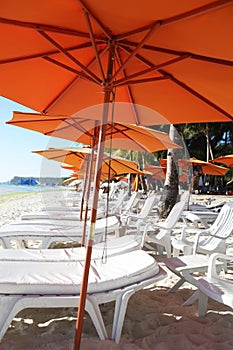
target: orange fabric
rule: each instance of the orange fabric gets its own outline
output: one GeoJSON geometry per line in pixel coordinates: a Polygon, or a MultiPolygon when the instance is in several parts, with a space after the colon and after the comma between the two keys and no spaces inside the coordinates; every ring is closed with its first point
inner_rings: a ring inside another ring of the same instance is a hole
{"type": "Polygon", "coordinates": [[[218,158],[216,158],[210,161],[213,162],[224,164],[229,167],[233,167],[233,154],[229,154],[229,155],[222,156],[218,158]]]}
{"type": "MultiPolygon", "coordinates": [[[[95,121],[87,119],[85,115],[84,115],[83,119],[78,118],[82,115],[77,115],[77,117],[68,118],[60,116],[38,115],[39,114],[14,112],[13,119],[6,123],[37,131],[46,135],[75,141],[91,145],[94,141],[94,147],[98,142],[99,128],[93,128],[95,121]]],[[[123,123],[108,123],[105,139],[105,147],[119,148],[124,149],[130,149],[145,152],[152,152],[172,148],[179,148],[181,147],[174,143],[166,133],[157,131],[149,128],[123,123]]]]}
{"type": "MultiPolygon", "coordinates": [[[[83,9],[79,1],[69,0],[49,0],[45,1],[33,0],[8,0],[1,3],[0,36],[0,47],[5,48],[0,51],[0,94],[35,110],[48,114],[59,114],[69,116],[83,109],[104,102],[103,86],[108,75],[109,48],[113,37],[116,43],[113,64],[113,77],[110,83],[116,102],[133,103],[151,109],[150,117],[137,106],[136,111],[129,114],[114,113],[115,121],[150,125],[171,123],[232,121],[233,107],[232,101],[233,89],[233,61],[232,28],[233,8],[232,1],[196,0],[183,1],[163,0],[129,1],[85,0],[81,1],[87,8],[97,49],[103,72],[103,77],[95,55],[83,9]],[[157,66],[157,68],[138,76],[134,74],[157,66]],[[139,79],[160,78],[156,81],[139,81],[139,79]],[[131,53],[137,46],[139,51],[130,58],[131,53]],[[180,61],[165,63],[171,60],[184,57],[180,61]],[[146,37],[154,23],[156,28],[146,37]],[[128,77],[128,82],[121,86],[122,80],[128,77]],[[140,44],[145,37],[144,45],[140,44]],[[146,30],[138,30],[144,26],[146,30]]],[[[93,115],[93,120],[99,116],[93,115]]]]}
{"type": "MultiPolygon", "coordinates": [[[[205,174],[220,176],[225,176],[225,174],[230,170],[227,168],[223,167],[207,162],[194,158],[189,158],[191,159],[183,160],[179,160],[178,163],[179,166],[185,166],[185,167],[187,171],[187,163],[189,163],[193,165],[194,166],[200,166],[204,175],[205,174]]],[[[161,166],[166,166],[166,159],[161,159],[160,162],[161,166]]]]}
{"type": "MultiPolygon", "coordinates": [[[[52,148],[47,150],[37,151],[32,152],[51,160],[61,162],[66,164],[61,166],[70,170],[76,171],[80,175],[85,174],[86,170],[86,164],[85,160],[87,155],[92,151],[84,148],[76,149],[77,148],[61,149],[52,148]],[[71,167],[68,166],[71,165],[71,167]]],[[[136,162],[131,161],[117,157],[110,157],[106,155],[103,158],[102,168],[101,170],[102,174],[106,177],[109,173],[111,177],[117,174],[125,174],[129,173],[140,174],[145,174],[145,172],[139,170],[136,162]]],[[[94,157],[94,164],[96,160],[96,154],[94,157]]],[[[95,169],[95,166],[92,168],[95,169]]]]}
{"type": "Polygon", "coordinates": [[[145,165],[144,168],[144,170],[148,171],[152,173],[151,178],[159,180],[165,180],[166,172],[166,167],[157,166],[149,165],[145,165]]]}

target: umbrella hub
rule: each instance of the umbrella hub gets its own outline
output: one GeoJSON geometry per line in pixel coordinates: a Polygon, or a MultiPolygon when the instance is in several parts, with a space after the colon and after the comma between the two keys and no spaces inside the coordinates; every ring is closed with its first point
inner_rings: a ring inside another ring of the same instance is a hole
{"type": "Polygon", "coordinates": [[[108,82],[104,83],[102,85],[102,91],[105,92],[110,92],[110,94],[113,90],[113,85],[108,83],[108,82]]]}

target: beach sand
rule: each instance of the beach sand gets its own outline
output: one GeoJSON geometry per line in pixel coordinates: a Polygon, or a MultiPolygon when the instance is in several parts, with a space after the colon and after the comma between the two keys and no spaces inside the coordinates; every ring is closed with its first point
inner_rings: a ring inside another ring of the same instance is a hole
{"type": "MultiPolygon", "coordinates": [[[[202,350],[228,350],[233,349],[233,312],[230,308],[216,302],[209,300],[207,317],[198,318],[197,313],[197,302],[192,306],[183,308],[182,304],[193,293],[193,287],[186,282],[176,293],[168,293],[169,288],[177,281],[177,277],[167,270],[168,274],[165,279],[150,287],[134,294],[130,299],[124,323],[120,344],[116,344],[110,340],[100,341],[88,315],[85,315],[81,348],[83,350],[191,350],[195,349],[202,350]]],[[[0,350],[73,350],[73,343],[77,310],[72,308],[58,309],[31,309],[23,310],[13,321],[0,344],[0,350]]],[[[39,193],[33,194],[21,194],[9,197],[4,201],[0,201],[0,224],[3,225],[19,218],[22,212],[39,210],[43,205],[43,196],[39,193]]],[[[111,302],[101,307],[109,336],[111,333],[112,319],[114,306],[111,302]]],[[[61,195],[54,192],[51,197],[54,204],[61,195]]],[[[157,258],[164,269],[162,258],[157,258]]]]}

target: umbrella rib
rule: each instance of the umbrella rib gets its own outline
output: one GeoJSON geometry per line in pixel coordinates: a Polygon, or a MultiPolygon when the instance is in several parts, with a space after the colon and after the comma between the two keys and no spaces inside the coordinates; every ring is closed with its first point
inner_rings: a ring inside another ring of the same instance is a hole
{"type": "MultiPolygon", "coordinates": [[[[49,56],[58,54],[61,51],[57,50],[52,50],[54,51],[49,51],[37,54],[28,55],[11,58],[2,60],[0,60],[0,64],[3,64],[15,62],[25,60],[40,58],[42,58],[46,56],[49,56]]],[[[81,49],[91,47],[92,44],[89,40],[88,42],[82,43],[82,44],[69,47],[66,48],[67,51],[72,51],[81,49]]],[[[97,45],[100,44],[102,45],[102,42],[99,42],[98,40],[97,45]]]]}
{"type": "MultiPolygon", "coordinates": [[[[144,57],[139,54],[136,54],[135,56],[136,58],[147,66],[151,67],[150,68],[154,66],[154,64],[150,61],[144,57]]],[[[128,52],[132,52],[132,49],[131,49],[127,46],[121,44],[120,47],[124,50],[128,52]]]]}
{"type": "MultiPolygon", "coordinates": [[[[135,124],[139,125],[140,123],[139,115],[135,105],[135,102],[133,96],[132,91],[130,87],[131,86],[128,86],[126,87],[129,95],[130,100],[132,104],[133,110],[135,117],[135,124]]],[[[117,47],[115,49],[117,61],[118,61],[119,66],[123,65],[122,64],[121,58],[118,50],[117,47]]],[[[124,77],[125,79],[126,77],[125,68],[124,70],[123,68],[122,74],[124,77]]],[[[115,85],[116,87],[116,84],[115,85]]]]}
{"type": "MultiPolygon", "coordinates": [[[[66,28],[43,24],[37,23],[20,21],[16,20],[8,19],[0,17],[0,23],[12,25],[27,28],[29,28],[37,30],[42,30],[48,32],[52,32],[69,35],[86,38],[89,38],[89,34],[84,32],[79,31],[72,29],[66,28]]],[[[96,39],[98,39],[102,40],[103,38],[99,36],[96,36],[96,39]]]]}
{"type": "Polygon", "coordinates": [[[86,12],[91,15],[91,16],[94,20],[99,26],[107,37],[109,39],[113,38],[112,37],[112,34],[110,30],[105,26],[103,24],[97,17],[90,9],[82,0],[77,0],[81,5],[85,11],[86,12]]]}
{"type": "MultiPolygon", "coordinates": [[[[82,120],[79,120],[81,121],[77,123],[77,121],[71,117],[68,118],[63,121],[68,125],[58,129],[60,130],[58,131],[64,131],[64,130],[69,128],[71,126],[77,130],[81,131],[81,132],[86,134],[88,136],[92,137],[92,133],[85,129],[82,125],[82,120]],[[71,120],[75,123],[71,123],[70,121],[71,120]]],[[[54,130],[53,131],[54,133],[54,130]]],[[[51,134],[51,131],[50,132],[51,134]]]]}
{"type": "MultiPolygon", "coordinates": [[[[130,169],[131,169],[134,173],[136,169],[135,169],[131,166],[128,164],[126,165],[121,162],[121,161],[116,158],[114,158],[114,162],[115,162],[122,166],[122,165],[130,169]]],[[[114,168],[110,166],[110,167],[112,170],[112,171],[116,172],[114,168]]],[[[108,162],[111,163],[111,159],[109,159],[108,162]]],[[[107,165],[107,160],[106,163],[107,165]]]]}
{"type": "Polygon", "coordinates": [[[58,43],[53,39],[46,33],[40,30],[38,30],[38,33],[54,46],[62,53],[74,63],[77,65],[86,72],[87,75],[91,76],[93,80],[94,80],[98,83],[101,83],[101,80],[91,71],[84,65],[78,60],[73,56],[65,49],[58,43]]]}
{"type": "MultiPolygon", "coordinates": [[[[186,55],[190,57],[189,58],[206,61],[223,65],[232,66],[233,66],[233,62],[229,60],[222,59],[214,57],[206,56],[197,54],[190,52],[184,52],[171,49],[164,48],[146,44],[143,47],[143,49],[158,52],[180,56],[186,55]]],[[[121,48],[127,50],[127,51],[131,51],[128,46],[132,46],[135,47],[137,46],[137,42],[127,41],[122,41],[120,45],[121,48]]],[[[139,54],[135,56],[139,57],[139,54]]],[[[142,57],[141,55],[141,59],[142,61],[142,57]]]]}
{"type": "Polygon", "coordinates": [[[134,57],[144,45],[145,43],[154,33],[160,26],[160,22],[159,21],[155,21],[153,25],[151,27],[149,31],[150,32],[147,32],[143,39],[139,42],[135,48],[130,54],[126,60],[118,70],[116,73],[115,71],[115,73],[110,81],[111,84],[116,78],[124,69],[134,57]]]}
{"type": "Polygon", "coordinates": [[[182,14],[176,15],[172,17],[168,18],[164,20],[161,20],[161,26],[172,24],[177,23],[175,22],[186,20],[190,18],[202,15],[211,11],[213,11],[223,7],[228,6],[233,2],[232,0],[219,0],[208,4],[189,11],[185,12],[182,14]]]}
{"type": "MultiPolygon", "coordinates": [[[[78,76],[73,79],[72,82],[67,85],[49,104],[44,108],[43,113],[48,113],[51,108],[56,105],[57,102],[68,92],[77,81],[80,77],[78,76]]],[[[101,56],[108,50],[108,46],[107,46],[98,54],[101,56]]],[[[87,67],[91,67],[95,62],[96,59],[94,58],[87,66],[87,67]]]]}
{"type": "Polygon", "coordinates": [[[169,73],[163,70],[159,70],[159,72],[163,75],[168,78],[175,83],[180,86],[187,91],[204,102],[210,106],[214,109],[228,117],[231,121],[233,121],[233,117],[226,111],[208,99],[204,96],[199,93],[184,83],[180,81],[172,75],[169,73]]]}
{"type": "MultiPolygon", "coordinates": [[[[48,121],[61,120],[61,124],[65,123],[66,125],[57,129],[51,129],[51,130],[44,133],[42,132],[45,135],[53,136],[53,133],[58,130],[59,132],[67,129],[71,126],[80,131],[86,134],[91,137],[93,137],[92,136],[91,132],[90,135],[87,130],[82,127],[80,127],[82,120],[80,120],[80,123],[77,123],[73,118],[69,117],[66,118],[68,119],[58,118],[52,118],[54,119],[48,118],[45,114],[45,120],[41,119],[41,123],[43,123],[44,120],[48,121]],[[73,124],[69,121],[71,120],[75,121],[75,124],[73,124]],[[79,127],[76,126],[80,125],[79,126],[79,127]]],[[[21,120],[17,121],[18,126],[19,125],[25,123],[25,120],[21,120]]],[[[33,123],[36,121],[34,120],[26,120],[26,121],[28,124],[33,123]]],[[[10,120],[7,124],[11,124],[10,120]]]]}
{"type": "Polygon", "coordinates": [[[185,59],[189,58],[189,55],[185,55],[185,53],[182,57],[178,57],[167,61],[162,63],[155,66],[151,66],[151,67],[133,74],[122,79],[118,80],[115,82],[115,86],[126,84],[132,79],[139,76],[144,75],[153,71],[155,71],[161,68],[178,62],[185,59]]]}
{"type": "Polygon", "coordinates": [[[43,59],[58,66],[75,74],[79,77],[81,78],[81,77],[93,82],[93,83],[97,83],[96,80],[93,79],[89,76],[82,72],[78,71],[78,70],[60,62],[50,57],[46,57],[46,55],[43,59]]]}
{"type": "MultiPolygon", "coordinates": [[[[68,125],[75,126],[75,128],[82,132],[86,135],[92,138],[93,138],[94,133],[93,130],[94,130],[96,134],[95,136],[95,138],[98,132],[97,130],[99,130],[99,126],[96,125],[94,129],[93,128],[88,130],[84,127],[83,127],[82,123],[85,123],[85,120],[80,120],[77,124],[77,120],[72,118],[68,118],[74,121],[74,124],[72,124],[68,122],[67,123],[68,125]],[[76,127],[77,126],[79,127],[76,127]]],[[[93,122],[96,122],[94,119],[93,122]]]]}
{"type": "MultiPolygon", "coordinates": [[[[183,13],[179,15],[173,16],[169,18],[162,20],[164,19],[158,20],[161,24],[161,26],[172,24],[176,22],[188,19],[188,18],[203,14],[204,13],[215,10],[222,7],[230,5],[232,2],[232,0],[219,0],[221,1],[216,1],[213,3],[206,5],[200,7],[183,13]]],[[[151,28],[151,24],[117,35],[116,38],[117,40],[121,40],[139,33],[147,30],[151,28]]]]}
{"type": "Polygon", "coordinates": [[[102,81],[105,81],[105,78],[103,69],[99,54],[98,55],[97,47],[95,42],[94,35],[90,20],[88,13],[84,10],[84,13],[88,28],[89,31],[92,44],[95,54],[98,66],[99,66],[100,73],[102,78],[102,81]]]}
{"type": "MultiPolygon", "coordinates": [[[[112,134],[116,134],[120,133],[121,134],[126,138],[132,141],[136,144],[143,148],[147,153],[148,151],[148,149],[143,145],[137,141],[133,138],[126,134],[125,135],[125,131],[130,130],[130,127],[129,129],[126,125],[125,130],[120,130],[118,126],[116,125],[118,124],[114,124],[115,130],[117,131],[113,131],[112,134]]],[[[119,137],[120,139],[120,136],[119,137]]]]}
{"type": "Polygon", "coordinates": [[[118,88],[120,86],[128,85],[131,85],[145,83],[156,81],[166,80],[170,78],[166,76],[161,76],[159,77],[154,77],[141,79],[128,81],[124,83],[117,84],[118,88]]]}
{"type": "Polygon", "coordinates": [[[46,150],[45,153],[43,150],[42,152],[34,151],[32,152],[40,155],[41,155],[50,160],[52,160],[56,161],[61,162],[60,158],[63,158],[62,162],[67,156],[73,155],[73,156],[78,158],[82,160],[86,159],[85,158],[84,156],[79,155],[76,153],[72,151],[65,153],[67,154],[53,156],[53,155],[50,156],[49,154],[47,157],[46,153],[52,153],[53,151],[46,150]]]}

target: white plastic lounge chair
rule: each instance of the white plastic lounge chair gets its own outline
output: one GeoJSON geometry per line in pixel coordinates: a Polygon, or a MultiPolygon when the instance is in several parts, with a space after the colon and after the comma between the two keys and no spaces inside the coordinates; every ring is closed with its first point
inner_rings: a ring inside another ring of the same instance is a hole
{"type": "Polygon", "coordinates": [[[217,260],[225,261],[233,261],[233,256],[222,254],[215,253],[210,256],[209,262],[207,276],[199,279],[196,284],[199,290],[199,311],[198,309],[199,316],[205,316],[207,311],[208,297],[216,301],[231,307],[233,309],[233,281],[227,280],[224,276],[220,277],[218,273],[217,264],[217,260]]]}
{"type": "MultiPolygon", "coordinates": [[[[75,215],[77,213],[75,212],[80,212],[81,198],[79,202],[76,206],[61,205],[51,206],[46,206],[41,209],[42,212],[45,212],[49,214],[53,214],[62,212],[66,213],[67,212],[71,213],[75,215]]],[[[119,210],[122,205],[124,200],[126,199],[127,193],[124,189],[121,189],[118,194],[117,198],[115,199],[109,200],[109,214],[114,215],[112,214],[118,213],[119,210]]],[[[106,213],[107,203],[107,197],[106,199],[99,202],[98,211],[99,212],[98,217],[102,216],[106,213]]],[[[31,217],[30,216],[29,213],[27,213],[27,217],[31,217]]],[[[25,219],[26,215],[25,213],[24,217],[25,219]]]]}
{"type": "Polygon", "coordinates": [[[160,201],[159,200],[162,194],[152,193],[148,195],[148,196],[145,200],[142,208],[138,214],[131,213],[126,215],[122,214],[120,217],[122,223],[128,227],[131,225],[134,225],[148,218],[148,217],[152,210],[155,205],[156,201],[160,201]]]}
{"type": "Polygon", "coordinates": [[[182,216],[182,218],[186,225],[188,225],[191,223],[196,227],[202,226],[203,227],[207,228],[214,222],[218,215],[218,214],[219,213],[208,210],[210,211],[194,211],[190,210],[192,211],[183,211],[182,216]]]}
{"type": "MultiPolygon", "coordinates": [[[[73,207],[66,207],[65,211],[64,209],[56,210],[32,212],[25,213],[21,215],[21,220],[33,220],[37,219],[44,220],[65,220],[80,221],[80,209],[78,208],[77,210],[73,210],[73,207]]],[[[97,213],[97,218],[103,218],[104,214],[104,210],[98,210],[97,213]]],[[[88,217],[89,217],[90,212],[89,210],[88,217]]]]}
{"type": "MultiPolygon", "coordinates": [[[[207,272],[209,261],[209,256],[202,254],[195,254],[190,255],[186,255],[177,257],[164,258],[162,262],[172,273],[179,277],[179,280],[170,288],[169,292],[172,293],[179,289],[185,282],[191,283],[193,285],[197,287],[197,273],[203,273],[207,272]]],[[[188,306],[193,304],[198,298],[198,293],[194,292],[190,298],[182,306],[188,306]]],[[[218,262],[217,267],[219,272],[223,268],[223,264],[220,262],[218,262]]]]}
{"type": "Polygon", "coordinates": [[[120,210],[120,213],[122,216],[127,215],[131,212],[132,212],[135,207],[136,207],[138,202],[139,202],[140,198],[140,193],[138,192],[133,192],[128,200],[129,201],[126,201],[125,205],[122,206],[120,210]]]}
{"type": "Polygon", "coordinates": [[[189,255],[193,253],[213,254],[213,252],[226,253],[226,247],[225,240],[232,234],[233,230],[233,201],[230,201],[223,206],[216,219],[212,225],[209,228],[205,229],[192,228],[188,226],[183,227],[180,238],[172,238],[173,256],[178,256],[180,251],[185,255],[189,255]],[[187,239],[186,234],[190,230],[196,234],[193,242],[187,239]],[[205,238],[201,240],[201,238],[203,235],[205,238]]]}
{"type": "MultiPolygon", "coordinates": [[[[22,248],[25,242],[30,241],[41,241],[41,248],[48,248],[53,244],[57,242],[66,242],[70,241],[77,242],[81,243],[82,239],[83,222],[77,222],[77,225],[69,225],[65,226],[53,225],[41,225],[39,224],[31,225],[28,223],[24,224],[22,220],[22,224],[11,224],[4,226],[0,228],[0,241],[4,248],[11,248],[12,241],[16,241],[22,248]]],[[[115,215],[110,217],[96,220],[95,231],[95,243],[101,242],[106,229],[108,233],[114,232],[116,236],[121,236],[121,226],[119,220],[115,215]]],[[[89,221],[87,224],[87,231],[89,228],[89,221]]]]}
{"type": "MultiPolygon", "coordinates": [[[[30,308],[73,307],[77,307],[79,300],[79,294],[83,271],[83,260],[80,261],[70,262],[59,261],[53,262],[32,261],[29,265],[28,261],[19,261],[15,262],[3,261],[0,262],[0,305],[1,309],[0,318],[0,339],[3,337],[14,316],[22,310],[30,308]]],[[[137,291],[166,277],[166,272],[160,268],[154,259],[144,251],[139,250],[128,253],[108,258],[106,263],[102,263],[101,259],[92,260],[90,268],[86,304],[86,310],[89,314],[94,324],[100,339],[107,339],[108,335],[104,324],[99,305],[108,302],[115,301],[115,307],[112,331],[112,339],[119,343],[126,310],[129,298],[137,291]]]]}
{"type": "Polygon", "coordinates": [[[222,200],[218,201],[214,201],[211,203],[206,203],[202,201],[203,202],[198,201],[191,203],[189,207],[189,210],[198,211],[203,211],[210,210],[214,211],[219,212],[222,207],[226,202],[225,200],[222,200]]]}
{"type": "Polygon", "coordinates": [[[150,243],[156,243],[157,247],[159,253],[162,254],[164,247],[168,256],[166,257],[171,257],[171,235],[172,231],[175,227],[181,216],[183,210],[186,204],[185,200],[176,203],[170,212],[167,218],[163,221],[158,221],[152,224],[150,223],[146,224],[143,235],[144,237],[144,241],[143,245],[148,248],[151,249],[150,243]]]}
{"type": "Polygon", "coordinates": [[[126,190],[125,189],[121,189],[116,200],[108,201],[108,205],[107,203],[107,199],[105,203],[101,202],[103,203],[99,206],[98,207],[98,212],[99,210],[101,211],[106,214],[106,213],[109,215],[115,215],[119,214],[124,203],[128,195],[126,190]]]}

